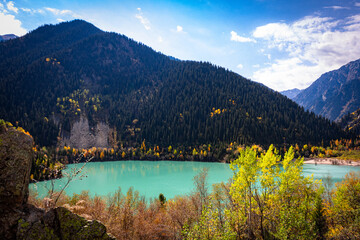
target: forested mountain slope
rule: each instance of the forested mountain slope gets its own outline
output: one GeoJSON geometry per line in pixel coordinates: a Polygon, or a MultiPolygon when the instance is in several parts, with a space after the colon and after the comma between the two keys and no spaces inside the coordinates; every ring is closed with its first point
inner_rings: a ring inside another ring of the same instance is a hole
{"type": "Polygon", "coordinates": [[[161,146],[180,145],[209,144],[234,141],[247,144],[317,143],[340,137],[344,134],[339,127],[312,113],[306,112],[295,103],[280,94],[225,69],[208,63],[176,60],[155,51],[120,34],[104,32],[84,21],[76,20],[71,22],[43,26],[20,38],[0,43],[0,88],[0,118],[14,122],[27,129],[41,145],[54,145],[58,142],[79,147],[126,145],[140,145],[145,139],[148,144],[161,146]],[[81,141],[85,144],[75,145],[81,141]]]}
{"type": "Polygon", "coordinates": [[[301,91],[293,100],[306,109],[323,116],[333,121],[339,121],[343,116],[356,110],[360,107],[360,59],[349,63],[336,70],[325,73],[310,86],[306,89],[301,91]]]}
{"type": "Polygon", "coordinates": [[[350,113],[349,113],[341,118],[339,122],[338,122],[341,127],[346,130],[354,132],[357,136],[358,135],[360,134],[360,108],[355,111],[350,113]]]}

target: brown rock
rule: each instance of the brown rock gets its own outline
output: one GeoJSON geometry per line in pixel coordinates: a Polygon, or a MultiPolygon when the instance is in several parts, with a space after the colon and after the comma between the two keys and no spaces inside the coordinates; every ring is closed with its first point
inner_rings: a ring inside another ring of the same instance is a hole
{"type": "Polygon", "coordinates": [[[33,154],[32,150],[33,144],[33,140],[31,136],[26,134],[3,122],[0,122],[0,239],[13,239],[16,233],[17,221],[20,217],[23,206],[27,201],[29,192],[28,190],[29,178],[33,154]]]}

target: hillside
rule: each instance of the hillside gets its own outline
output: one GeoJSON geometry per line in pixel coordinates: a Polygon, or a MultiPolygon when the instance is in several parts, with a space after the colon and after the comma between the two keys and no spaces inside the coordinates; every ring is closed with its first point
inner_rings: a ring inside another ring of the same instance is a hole
{"type": "Polygon", "coordinates": [[[147,144],[164,146],[177,145],[213,144],[233,141],[249,144],[319,143],[342,136],[343,132],[335,125],[326,120],[304,110],[289,99],[259,84],[246,79],[235,73],[209,63],[189,61],[179,61],[157,52],[120,34],[104,32],[84,21],[76,20],[71,22],[43,26],[20,38],[0,43],[0,72],[0,102],[5,103],[0,106],[0,118],[13,122],[29,130],[40,145],[65,145],[82,148],[95,147],[107,147],[120,145],[131,146],[139,146],[145,139],[147,144]]]}
{"type": "Polygon", "coordinates": [[[338,121],[345,115],[358,109],[360,105],[360,59],[349,63],[336,70],[325,73],[310,86],[306,89],[300,92],[293,100],[306,109],[323,116],[333,121],[338,121]]]}
{"type": "Polygon", "coordinates": [[[348,115],[343,116],[339,122],[340,127],[346,130],[352,131],[357,135],[359,135],[360,133],[360,108],[355,111],[347,114],[348,115]]]}

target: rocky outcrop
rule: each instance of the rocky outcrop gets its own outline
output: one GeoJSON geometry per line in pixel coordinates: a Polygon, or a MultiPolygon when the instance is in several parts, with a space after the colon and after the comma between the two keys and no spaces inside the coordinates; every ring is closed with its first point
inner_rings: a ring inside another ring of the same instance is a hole
{"type": "Polygon", "coordinates": [[[29,177],[33,154],[32,150],[33,144],[33,140],[31,136],[25,133],[25,131],[16,129],[9,124],[0,119],[0,239],[63,239],[115,239],[106,233],[106,227],[98,221],[89,221],[73,213],[67,209],[62,207],[54,208],[47,211],[27,204],[29,177]]]}
{"type": "Polygon", "coordinates": [[[29,179],[33,154],[32,152],[33,140],[31,136],[17,130],[6,122],[0,120],[0,239],[12,239],[16,231],[17,222],[22,213],[23,207],[27,201],[29,192],[28,189],[29,179]]]}
{"type": "Polygon", "coordinates": [[[109,138],[110,130],[109,126],[104,123],[100,122],[94,127],[90,128],[89,123],[87,118],[81,117],[79,121],[76,121],[73,125],[71,129],[70,138],[63,139],[64,144],[76,148],[82,148],[84,149],[94,147],[101,148],[105,148],[109,147],[109,138]]]}
{"type": "Polygon", "coordinates": [[[67,209],[62,207],[51,209],[46,212],[43,210],[30,206],[30,208],[25,209],[25,216],[18,221],[18,226],[16,238],[19,239],[29,240],[36,239],[72,239],[76,240],[81,239],[115,239],[106,233],[106,229],[104,225],[97,221],[89,221],[71,212],[67,209]]]}

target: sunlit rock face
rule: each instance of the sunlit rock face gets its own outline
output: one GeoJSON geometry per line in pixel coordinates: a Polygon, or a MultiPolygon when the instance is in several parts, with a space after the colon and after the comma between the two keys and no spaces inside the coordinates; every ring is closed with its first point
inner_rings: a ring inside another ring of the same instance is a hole
{"type": "Polygon", "coordinates": [[[80,120],[76,121],[72,126],[69,138],[64,138],[64,144],[76,148],[82,148],[84,149],[94,147],[101,148],[105,148],[109,147],[109,141],[110,127],[106,124],[102,122],[97,123],[95,127],[90,127],[88,119],[81,117],[80,120]]]}

